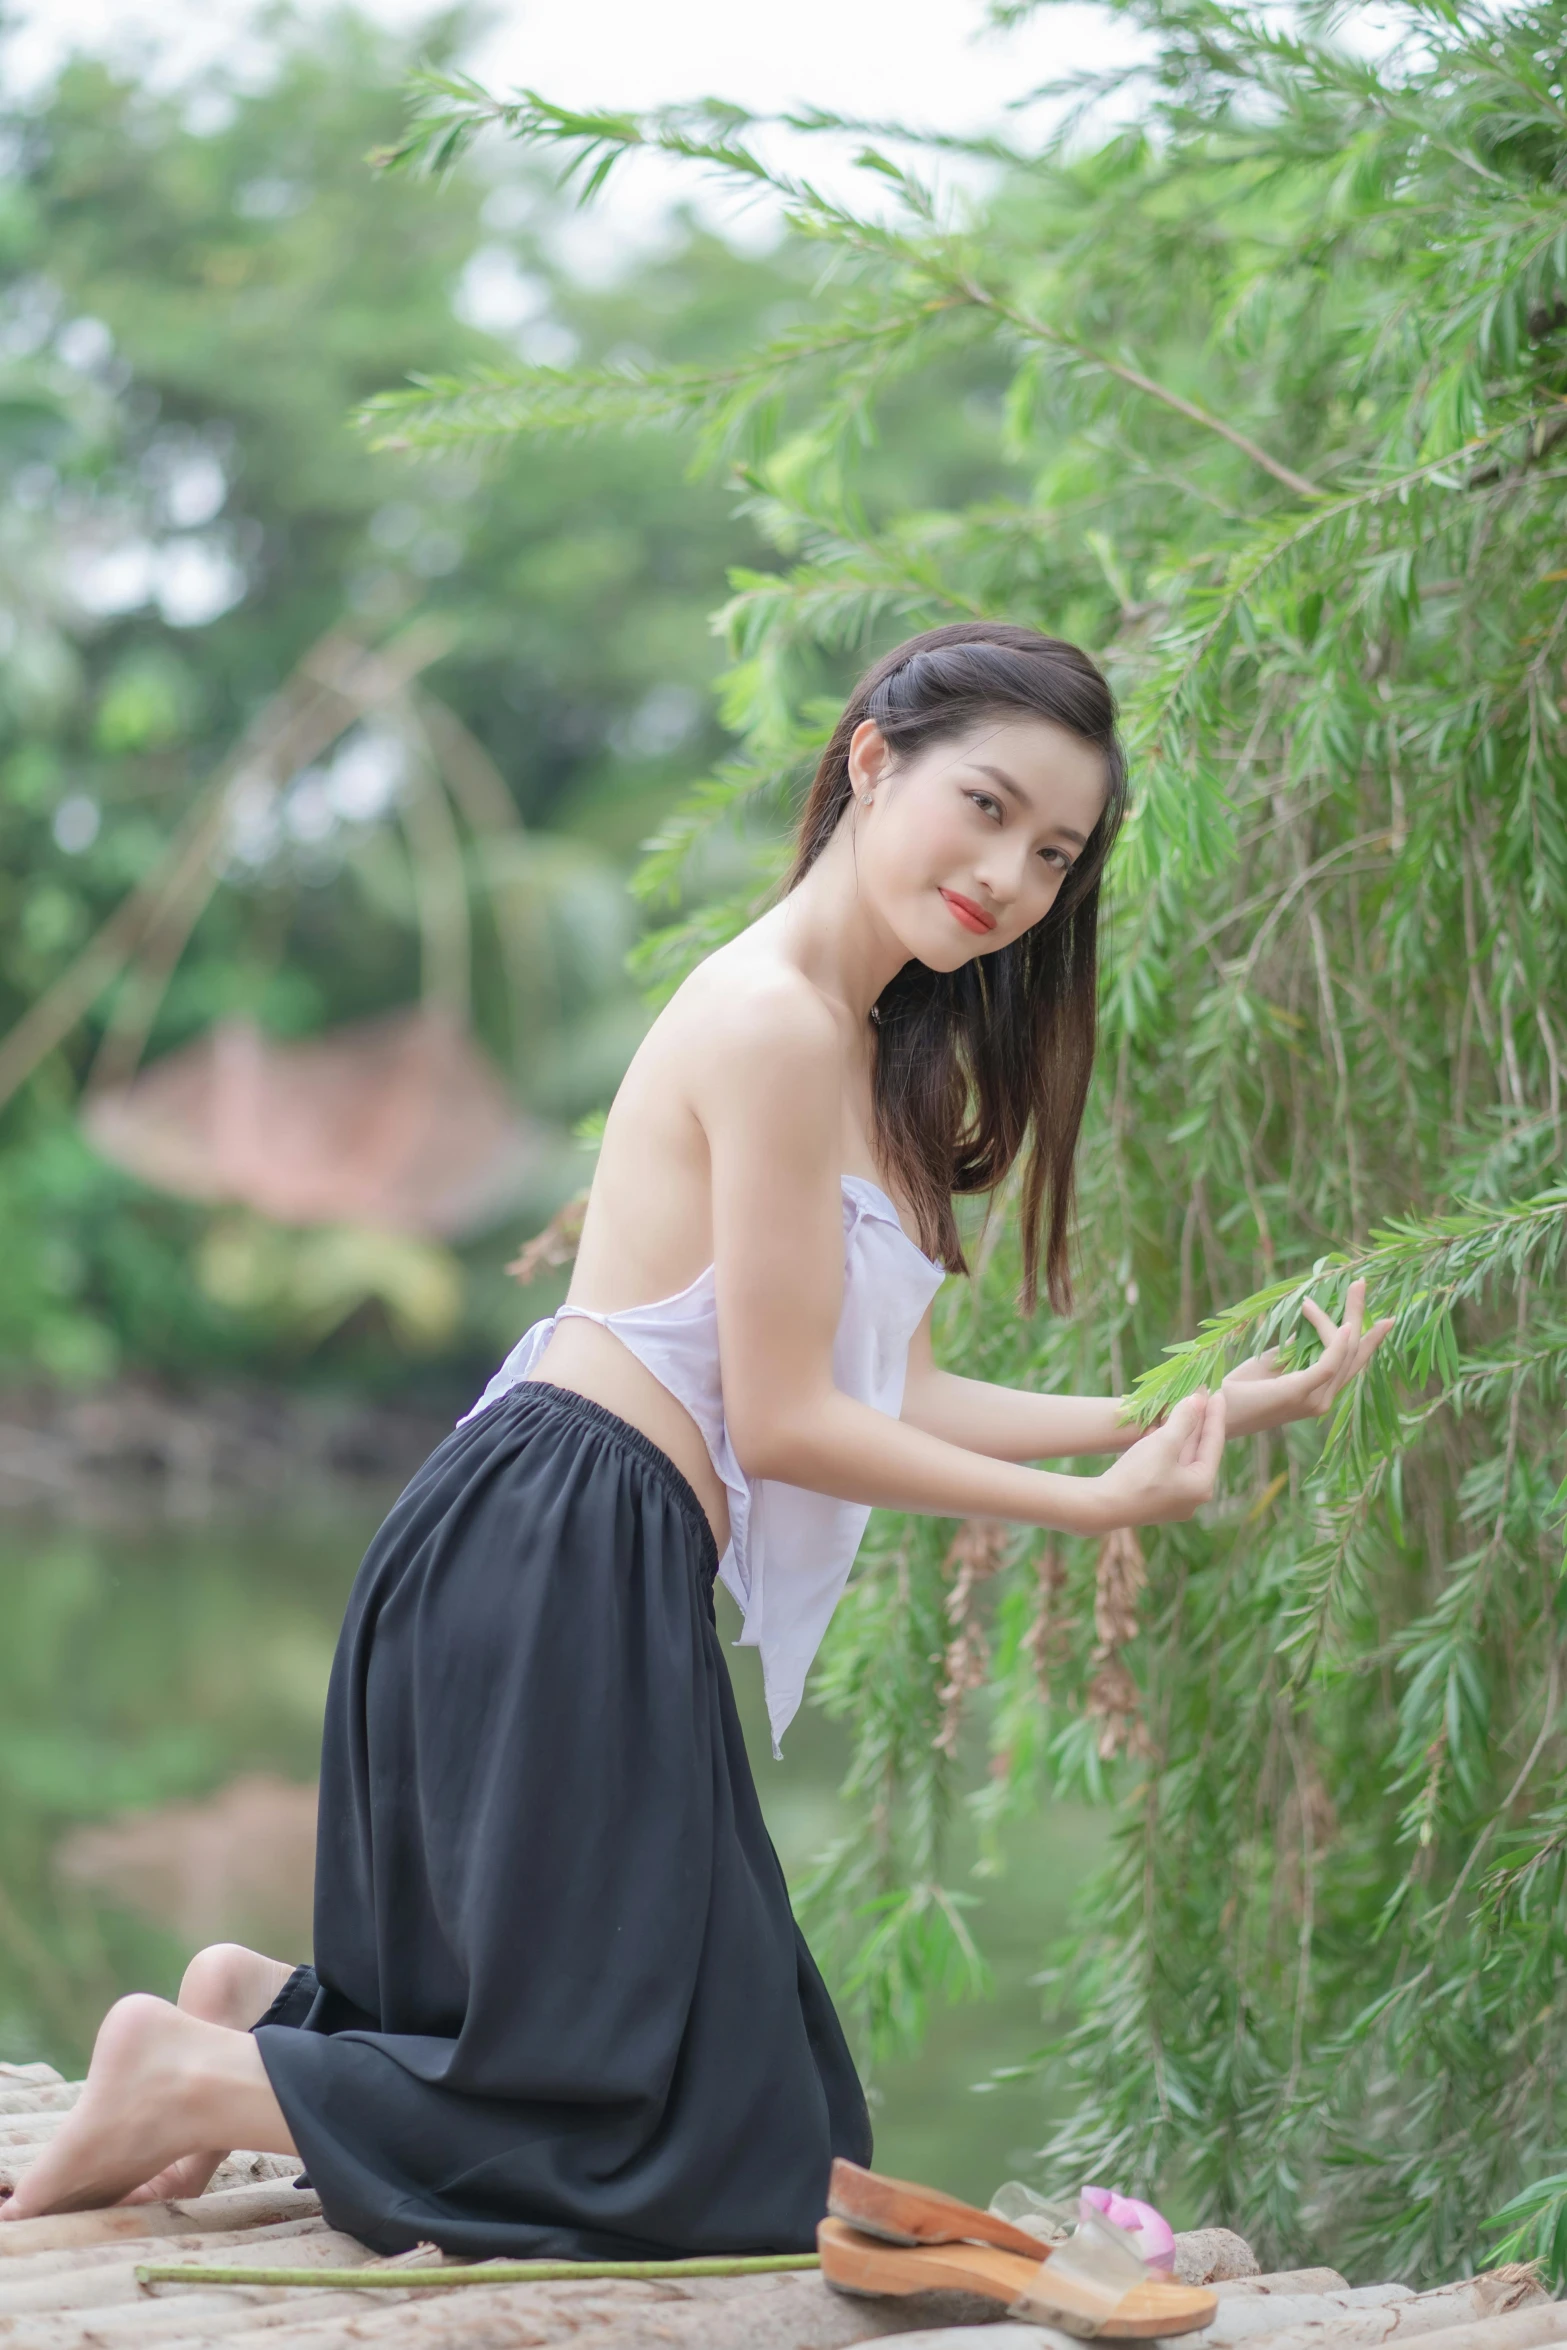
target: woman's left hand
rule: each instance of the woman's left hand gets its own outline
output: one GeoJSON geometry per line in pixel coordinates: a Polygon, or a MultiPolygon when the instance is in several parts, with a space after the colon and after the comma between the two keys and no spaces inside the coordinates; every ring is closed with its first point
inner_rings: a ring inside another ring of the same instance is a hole
{"type": "Polygon", "coordinates": [[[1298,1420],[1327,1415],[1350,1380],[1365,1367],[1393,1324],[1391,1316],[1364,1327],[1365,1281],[1357,1278],[1348,1289],[1341,1326],[1308,1297],[1301,1309],[1322,1340],[1323,1350],[1317,1361],[1301,1371],[1279,1372],[1276,1348],[1238,1364],[1222,1382],[1227,1408],[1227,1434],[1233,1436],[1254,1434],[1298,1420]]]}

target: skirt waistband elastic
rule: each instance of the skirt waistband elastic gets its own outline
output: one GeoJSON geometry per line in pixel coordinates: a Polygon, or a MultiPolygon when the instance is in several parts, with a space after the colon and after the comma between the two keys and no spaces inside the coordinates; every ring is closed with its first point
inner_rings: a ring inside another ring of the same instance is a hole
{"type": "Polygon", "coordinates": [[[539,1408],[596,1425],[604,1434],[641,1457],[666,1485],[671,1497],[689,1519],[699,1542],[709,1582],[716,1577],[719,1562],[713,1528],[693,1485],[672,1458],[643,1431],[594,1399],[554,1382],[526,1377],[504,1392],[492,1409],[515,1408],[523,1399],[531,1399],[539,1408]]]}

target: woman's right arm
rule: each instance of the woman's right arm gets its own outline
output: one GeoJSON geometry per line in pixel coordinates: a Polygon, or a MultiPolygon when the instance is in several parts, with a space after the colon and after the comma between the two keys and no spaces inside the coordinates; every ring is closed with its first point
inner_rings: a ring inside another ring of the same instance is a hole
{"type": "Polygon", "coordinates": [[[1076,1477],[1000,1460],[943,1440],[845,1395],[832,1381],[832,1350],[843,1299],[841,1047],[835,1020],[807,985],[784,977],[749,980],[708,1006],[692,1099],[708,1142],[712,1175],[713,1248],[726,1421],[746,1475],[772,1479],[859,1503],[942,1516],[987,1515],[1085,1533],[1188,1517],[1211,1495],[1223,1442],[1223,1396],[1191,1397],[1098,1477],[1076,1477]]]}

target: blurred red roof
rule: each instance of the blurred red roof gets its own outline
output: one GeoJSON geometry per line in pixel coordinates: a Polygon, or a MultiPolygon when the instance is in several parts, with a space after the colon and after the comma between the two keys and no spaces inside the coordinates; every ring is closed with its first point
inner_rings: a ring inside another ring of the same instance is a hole
{"type": "Polygon", "coordinates": [[[483,1229],[513,1208],[540,1153],[539,1132],[514,1106],[498,1074],[463,1028],[439,1013],[417,1009],[343,1027],[304,1042],[272,1040],[249,1021],[231,1020],[144,1068],[127,1085],[90,1094],[82,1107],[85,1129],[103,1155],[160,1189],[202,1201],[242,1203],[285,1225],[352,1224],[451,1240],[483,1229]]]}

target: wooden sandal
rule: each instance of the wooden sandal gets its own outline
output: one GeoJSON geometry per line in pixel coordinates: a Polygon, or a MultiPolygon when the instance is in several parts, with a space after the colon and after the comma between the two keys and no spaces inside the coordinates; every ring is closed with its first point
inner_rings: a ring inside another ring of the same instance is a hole
{"type": "Polygon", "coordinates": [[[931,2291],[959,2291],[1001,2303],[1010,2315],[1086,2338],[1143,2339],[1193,2331],[1211,2324],[1219,2308],[1215,2293],[1150,2277],[1141,2261],[1116,2240],[1105,2223],[1083,2223],[1068,2242],[1044,2252],[1035,2239],[1028,2254],[964,2240],[895,2245],[832,2217],[818,2224],[817,2241],[823,2279],[838,2290],[854,2294],[907,2296],[931,2291]]]}
{"type": "Polygon", "coordinates": [[[840,2157],[833,2160],[827,2203],[828,2213],[862,2233],[892,2244],[910,2246],[968,2241],[987,2244],[1040,2261],[1050,2248],[1042,2238],[937,2189],[879,2174],[840,2157]]]}

